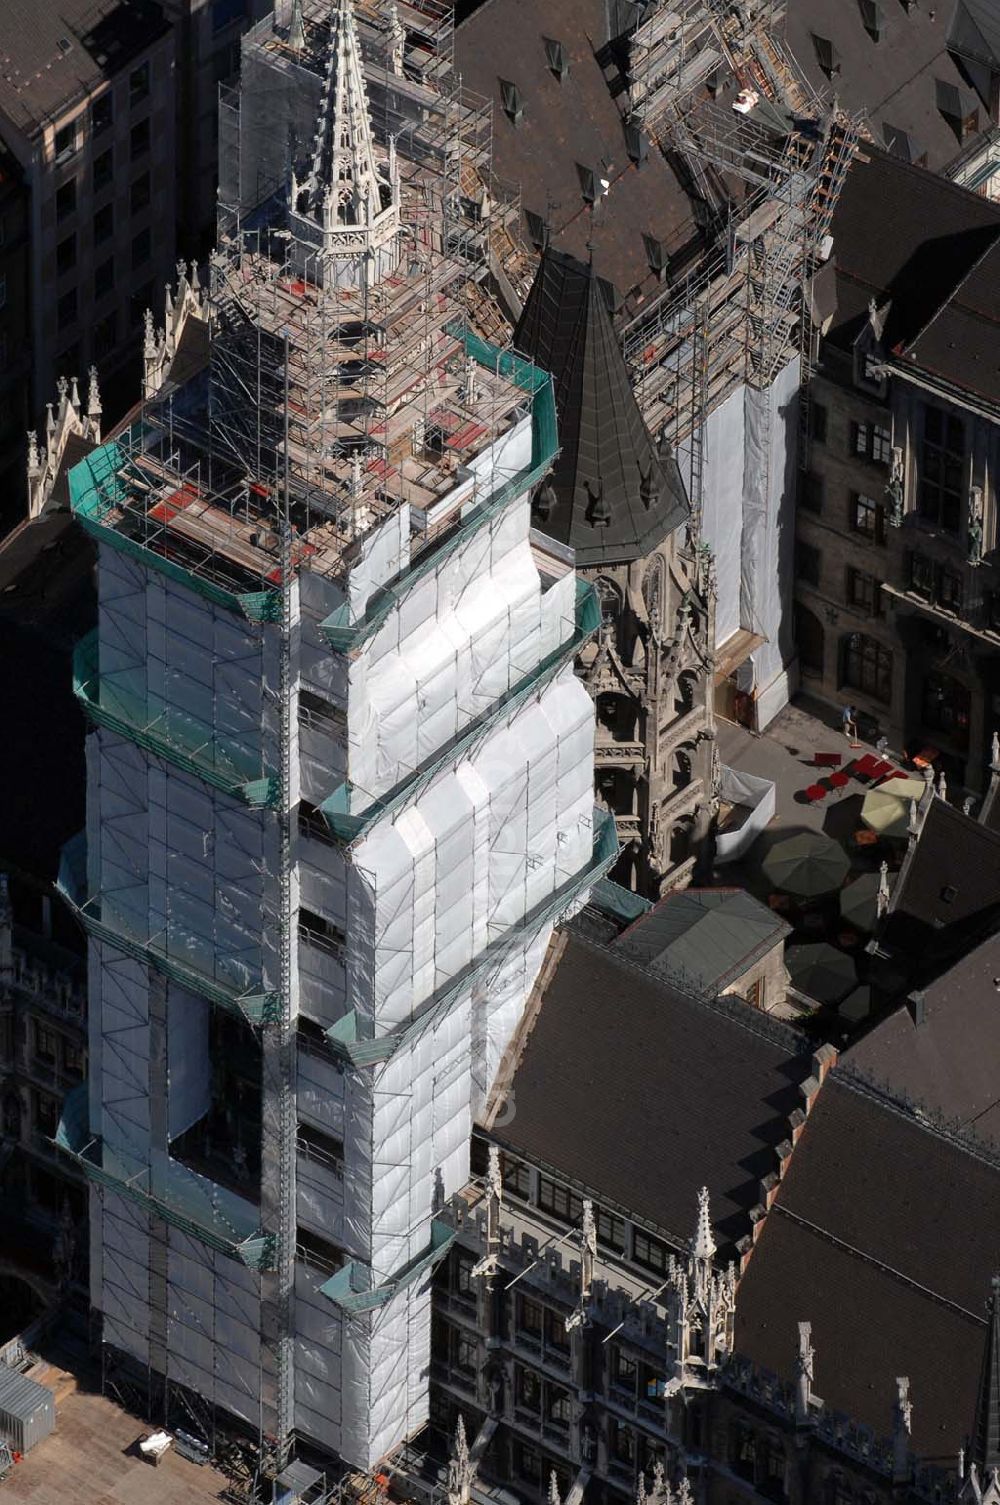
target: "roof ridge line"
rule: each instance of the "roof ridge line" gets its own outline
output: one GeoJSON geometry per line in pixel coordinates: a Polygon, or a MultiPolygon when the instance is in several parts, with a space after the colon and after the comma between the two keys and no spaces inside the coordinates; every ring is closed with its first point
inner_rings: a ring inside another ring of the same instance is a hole
{"type": "Polygon", "coordinates": [[[996,227],[996,233],[990,243],[974,261],[918,331],[901,349],[904,354],[908,353],[929,330],[945,309],[949,307],[961,291],[969,279],[980,267],[985,259],[995,250],[1000,238],[1000,222],[996,227]]]}
{"type": "Polygon", "coordinates": [[[835,1079],[849,1089],[876,1102],[918,1128],[948,1143],[994,1170],[1000,1170],[1000,1148],[994,1149],[985,1141],[970,1131],[960,1120],[951,1124],[934,1110],[920,1103],[908,1101],[896,1095],[888,1085],[868,1075],[848,1056],[841,1057],[835,1079]]]}
{"type": "Polygon", "coordinates": [[[618,950],[613,943],[602,943],[574,928],[572,933],[574,940],[636,971],[652,982],[669,988],[686,1001],[728,1018],[740,1027],[774,1045],[780,1046],[797,1056],[805,1056],[814,1045],[807,1035],[790,1024],[754,1009],[742,999],[737,1003],[729,1001],[731,995],[710,996],[697,993],[655,972],[624,950],[618,950]]]}

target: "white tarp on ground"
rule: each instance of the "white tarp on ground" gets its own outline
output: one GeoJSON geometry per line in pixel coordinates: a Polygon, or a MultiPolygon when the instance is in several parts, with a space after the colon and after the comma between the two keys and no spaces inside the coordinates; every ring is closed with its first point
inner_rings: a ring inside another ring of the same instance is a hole
{"type": "Polygon", "coordinates": [[[794,514],[796,482],[799,364],[797,358],[782,370],[766,392],[742,387],[709,417],[704,436],[703,537],[715,553],[718,588],[716,615],[716,647],[723,645],[741,628],[765,639],[752,655],[759,725],[765,725],[789,698],[785,668],[792,656],[792,604],[794,565],[794,514]]]}

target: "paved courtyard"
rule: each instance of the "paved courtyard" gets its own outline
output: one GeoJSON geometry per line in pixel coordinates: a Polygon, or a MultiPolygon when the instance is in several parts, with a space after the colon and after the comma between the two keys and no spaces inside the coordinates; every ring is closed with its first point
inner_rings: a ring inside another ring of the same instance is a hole
{"type": "Polygon", "coordinates": [[[0,1484],[0,1495],[5,1503],[22,1501],[37,1505],[194,1505],[219,1500],[228,1484],[224,1475],[209,1466],[199,1467],[170,1452],[156,1468],[129,1452],[137,1439],[148,1431],[143,1423],[100,1395],[67,1388],[48,1376],[46,1382],[54,1385],[57,1396],[57,1432],[36,1447],[0,1484]]]}

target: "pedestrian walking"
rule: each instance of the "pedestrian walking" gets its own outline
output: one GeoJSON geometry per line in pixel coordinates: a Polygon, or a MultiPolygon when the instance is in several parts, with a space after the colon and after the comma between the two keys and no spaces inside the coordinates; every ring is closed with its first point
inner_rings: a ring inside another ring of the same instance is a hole
{"type": "Polygon", "coordinates": [[[855,708],[851,705],[847,705],[842,712],[842,726],[844,734],[851,746],[857,746],[857,731],[855,715],[855,708]]]}

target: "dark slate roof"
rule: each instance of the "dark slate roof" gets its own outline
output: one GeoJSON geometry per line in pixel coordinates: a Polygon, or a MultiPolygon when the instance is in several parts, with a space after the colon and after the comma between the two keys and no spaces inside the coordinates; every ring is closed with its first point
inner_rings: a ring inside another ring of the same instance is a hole
{"type": "Polygon", "coordinates": [[[821,1090],[740,1283],[737,1299],[736,1344],[740,1352],[788,1380],[793,1377],[798,1321],[810,1320],[815,1354],[814,1389],[830,1409],[844,1413],[888,1436],[898,1375],[910,1378],[915,1449],[920,1457],[952,1466],[974,1420],[981,1363],[986,1338],[985,1305],[1000,1250],[1000,1168],[862,1089],[840,1067],[833,1072],[821,1090]]]}
{"type": "Polygon", "coordinates": [[[152,0],[60,0],[59,4],[41,3],[37,0],[3,0],[3,47],[0,56],[0,113],[28,135],[72,102],[83,99],[166,32],[169,26],[159,5],[152,0]]]}
{"type": "MultiPolygon", "coordinates": [[[[902,5],[881,0],[882,34],[876,42],[866,30],[860,5],[842,0],[797,0],[787,8],[787,41],[813,87],[828,96],[835,92],[842,106],[852,111],[865,111],[877,140],[884,141],[887,126],[905,134],[915,161],[926,154],[928,169],[937,173],[963,150],[954,128],[939,109],[939,83],[978,103],[980,124],[985,129],[989,124],[987,111],[972,90],[954,58],[949,53],[947,24],[952,5],[917,5],[908,10],[902,5]],[[835,48],[840,71],[830,80],[821,67],[813,37],[826,38],[835,48]]],[[[996,12],[996,0],[963,0],[971,7],[996,12]]]]}
{"type": "Polygon", "coordinates": [[[535,519],[539,528],[576,551],[578,565],[591,565],[643,557],[686,519],[689,506],[675,459],[659,454],[642,419],[594,269],[563,253],[548,250],[542,258],[515,334],[515,345],[554,377],[560,448],[551,479],[556,501],[548,511],[536,506],[535,519]]]}
{"type": "Polygon", "coordinates": [[[1000,975],[1000,937],[982,944],[924,990],[924,1021],[917,1025],[909,1006],[902,1006],[849,1049],[847,1059],[858,1072],[940,1116],[1000,1148],[1000,1102],[996,1066],[1000,1053],[1000,1000],[993,980],[1000,975]]]}
{"type": "Polygon", "coordinates": [[[928,808],[914,854],[906,860],[895,889],[891,909],[879,938],[883,948],[904,964],[912,984],[930,979],[1000,927],[1000,835],[942,800],[934,799],[928,808]]]}
{"type": "Polygon", "coordinates": [[[491,1136],[517,1154],[585,1186],[597,1198],[651,1221],[680,1248],[689,1240],[699,1187],[707,1184],[719,1243],[730,1245],[749,1231],[747,1211],[760,1200],[759,1179],[775,1169],[774,1147],[788,1136],[788,1115],[800,1102],[798,1086],[810,1072],[809,1046],[792,1031],[777,1026],[742,1002],[710,1004],[687,997],[619,954],[567,933],[566,947],[545,990],[540,1011],[523,1048],[512,1083],[513,1117],[491,1136]]]}
{"type": "Polygon", "coordinates": [[[1000,1278],[994,1277],[990,1306],[988,1334],[982,1365],[975,1427],[973,1431],[969,1453],[970,1462],[976,1462],[981,1479],[986,1479],[995,1470],[1000,1468],[1000,1278]]]}
{"type": "Polygon", "coordinates": [[[653,147],[639,168],[628,157],[613,65],[601,66],[609,61],[607,0],[486,0],[456,29],[456,64],[465,85],[493,101],[493,162],[500,179],[519,188],[522,207],[521,232],[526,244],[531,244],[528,212],[548,223],[551,245],[586,261],[591,243],[601,275],[611,283],[633,313],[661,287],[650,265],[644,235],[673,251],[699,237],[690,202],[663,155],[653,147]],[[610,187],[593,215],[582,197],[578,166],[608,180],[610,187]],[[500,79],[516,85],[524,110],[522,122],[515,124],[504,114],[500,79]],[[570,65],[561,82],[550,69],[544,39],[561,42],[570,65]]]}
{"type": "Polygon", "coordinates": [[[949,46],[963,57],[997,67],[1000,63],[1000,3],[996,0],[957,0],[948,32],[949,46]]]}
{"type": "Polygon", "coordinates": [[[836,259],[837,309],[827,338],[845,349],[852,344],[866,319],[870,298],[886,311],[883,346],[901,362],[990,402],[1000,402],[1000,206],[868,146],[852,166],[832,224],[836,259]]]}
{"type": "Polygon", "coordinates": [[[658,975],[685,990],[712,996],[725,990],[787,935],[792,927],[743,889],[689,889],[666,896],[622,935],[616,945],[658,975]]]}

